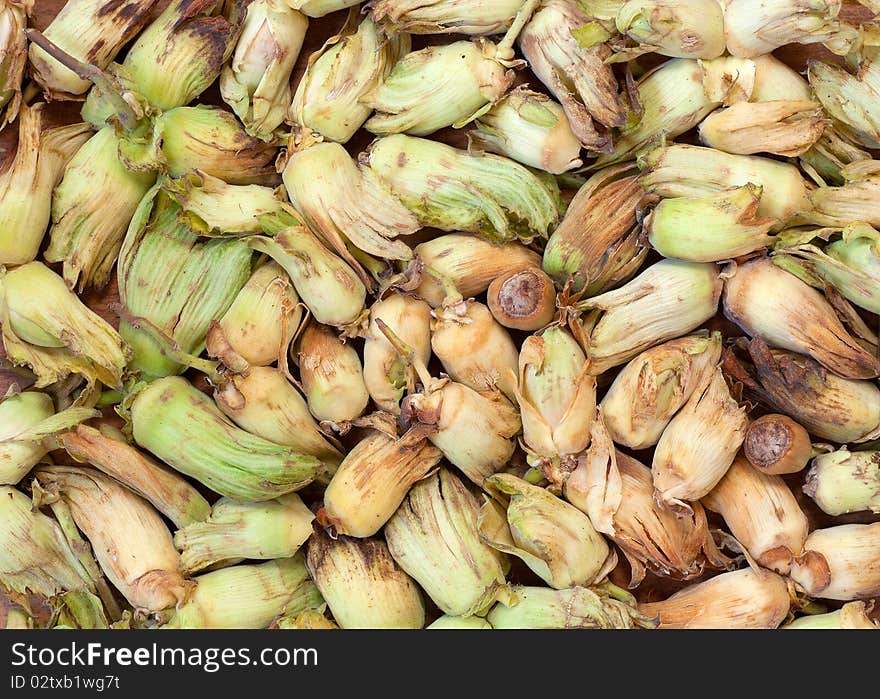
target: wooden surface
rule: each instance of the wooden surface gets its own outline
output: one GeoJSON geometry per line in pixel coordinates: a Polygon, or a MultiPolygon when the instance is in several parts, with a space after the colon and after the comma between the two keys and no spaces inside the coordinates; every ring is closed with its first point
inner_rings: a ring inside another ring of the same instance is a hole
{"type": "MultiPolygon", "coordinates": [[[[347,13],[343,11],[323,18],[311,20],[307,36],[294,73],[293,81],[294,87],[305,67],[309,54],[318,48],[343,25],[347,13]]],[[[810,498],[800,492],[804,474],[795,474],[785,477],[810,519],[813,528],[852,522],[876,521],[876,517],[860,514],[831,518],[820,512],[810,498]]],[[[798,71],[804,71],[808,59],[817,58],[831,62],[840,62],[839,58],[834,56],[820,46],[805,46],[791,45],[778,50],[776,55],[798,71]]],[[[118,325],[118,316],[115,309],[118,299],[114,280],[105,289],[89,291],[82,297],[85,302],[114,325],[118,325]]],[[[681,583],[649,576],[636,592],[642,601],[661,599],[680,587],[681,583]]],[[[45,28],[66,0],[36,0],[36,9],[30,25],[41,30],[45,28]]],[[[60,123],[71,123],[78,120],[79,103],[53,103],[50,108],[54,118],[60,123]]],[[[0,161],[14,153],[15,127],[0,134],[0,161]]],[[[447,129],[430,137],[462,147],[466,143],[465,132],[447,129]]],[[[870,13],[861,5],[849,4],[844,7],[843,17],[853,20],[862,20],[870,17],[870,13]]],[[[372,139],[372,135],[362,131],[347,146],[353,154],[360,152],[372,139]]],[[[414,37],[414,49],[430,43],[444,43],[455,39],[448,37],[414,37]]],[[[202,103],[223,105],[215,85],[199,98],[202,103]]],[[[516,575],[527,583],[537,581],[523,566],[516,566],[516,575]]],[[[529,81],[537,89],[545,90],[526,70],[519,77],[519,82],[529,81]]],[[[730,331],[731,326],[722,316],[709,323],[730,331]]],[[[168,0],[159,0],[154,11],[155,15],[168,4],[168,0]]],[[[618,580],[625,584],[625,567],[618,571],[618,580]]],[[[9,378],[0,371],[0,390],[9,378]]],[[[116,60],[122,61],[124,50],[116,60]]],[[[715,517],[713,524],[721,524],[715,517]]]]}

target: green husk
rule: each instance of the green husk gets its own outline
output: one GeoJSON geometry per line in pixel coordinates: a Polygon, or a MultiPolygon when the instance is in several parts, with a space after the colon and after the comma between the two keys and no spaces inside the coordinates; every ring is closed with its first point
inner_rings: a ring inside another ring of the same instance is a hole
{"type": "Polygon", "coordinates": [[[120,250],[127,226],[142,199],[157,179],[154,172],[132,172],[120,161],[118,153],[120,139],[116,136],[114,127],[106,126],[85,143],[67,165],[63,178],[53,194],[50,244],[43,257],[50,262],[63,262],[63,276],[70,288],[103,287],[107,282],[120,250]]]}
{"type": "Polygon", "coordinates": [[[289,0],[290,7],[291,6],[309,17],[316,18],[322,17],[328,14],[351,7],[358,4],[355,0],[289,0]]]}
{"type": "Polygon", "coordinates": [[[493,626],[485,619],[478,616],[460,617],[445,615],[440,617],[425,628],[429,629],[440,630],[450,629],[457,630],[461,629],[482,630],[491,630],[493,626]]]}
{"type": "Polygon", "coordinates": [[[249,133],[268,141],[277,127],[281,125],[291,100],[290,78],[305,37],[308,25],[308,17],[292,9],[286,0],[257,0],[249,4],[241,33],[229,64],[223,69],[220,79],[220,93],[242,121],[249,133]]]}
{"type": "Polygon", "coordinates": [[[857,305],[874,313],[880,313],[880,233],[868,224],[855,223],[839,231],[842,235],[837,238],[838,229],[824,229],[807,231],[799,235],[781,236],[772,259],[774,263],[813,286],[823,288],[826,283],[831,285],[843,296],[857,305]],[[832,238],[836,238],[822,248],[810,242],[815,238],[832,238]]]}
{"type": "Polygon", "coordinates": [[[330,443],[311,414],[304,398],[279,368],[252,366],[246,373],[224,377],[216,382],[214,397],[218,407],[243,430],[277,444],[288,446],[301,453],[317,457],[330,469],[334,470],[342,458],[342,453],[330,443]]]}
{"type": "Polygon", "coordinates": [[[734,258],[772,245],[775,239],[767,233],[779,223],[776,219],[759,217],[757,213],[763,193],[761,187],[750,184],[701,197],[668,198],[660,201],[643,222],[643,227],[652,246],[663,256],[699,262],[714,262],[734,258]]]}
{"type": "Polygon", "coordinates": [[[31,262],[0,275],[0,319],[3,342],[8,359],[17,365],[28,365],[37,376],[36,388],[42,388],[73,374],[82,375],[91,385],[99,381],[113,388],[121,388],[122,374],[130,349],[127,344],[110,325],[86,306],[70,291],[61,278],[40,262],[31,262]]]}
{"type": "Polygon", "coordinates": [[[123,305],[120,333],[132,346],[134,353],[128,369],[151,378],[181,373],[186,367],[179,359],[181,354],[198,356],[205,347],[206,337],[212,322],[222,317],[250,276],[252,251],[238,240],[214,239],[201,240],[179,220],[182,210],[158,184],[149,191],[138,206],[125,237],[119,259],[117,274],[120,299],[123,305]]]}
{"type": "MultiPolygon", "coordinates": [[[[241,0],[173,0],[164,10],[140,35],[128,51],[122,65],[114,64],[109,70],[126,86],[130,100],[144,102],[154,110],[165,111],[189,104],[216,80],[235,46],[244,16],[245,3],[241,0]]],[[[102,92],[93,90],[87,99],[84,108],[84,117],[93,124],[102,125],[112,113],[102,101],[102,92]]]]}
{"type": "Polygon", "coordinates": [[[360,100],[377,112],[364,124],[366,129],[378,135],[405,133],[415,136],[426,136],[446,126],[462,127],[487,111],[511,86],[515,74],[496,59],[494,45],[485,40],[480,43],[460,41],[438,46],[432,46],[410,53],[398,60],[388,75],[360,100]]]}
{"type": "Polygon", "coordinates": [[[384,530],[389,549],[396,562],[415,579],[442,611],[451,616],[464,617],[479,613],[498,599],[504,599],[507,591],[505,573],[508,566],[506,557],[481,541],[478,532],[479,501],[451,470],[441,468],[430,476],[413,486],[403,503],[386,524],[384,530]]]}
{"type": "Polygon", "coordinates": [[[256,565],[238,565],[207,573],[195,578],[196,587],[185,603],[177,608],[171,618],[162,628],[169,629],[265,629],[280,615],[295,615],[306,609],[320,608],[324,601],[309,576],[301,553],[289,558],[279,559],[256,565]]]}
{"type": "Polygon", "coordinates": [[[48,597],[70,590],[95,591],[95,581],[68,541],[57,522],[33,507],[30,498],[11,486],[0,486],[0,567],[0,585],[19,594],[30,592],[48,597]]]}
{"type": "Polygon", "coordinates": [[[47,394],[33,391],[12,395],[0,400],[0,484],[16,485],[49,451],[49,445],[43,441],[43,437],[51,436],[58,432],[69,429],[80,422],[101,415],[98,411],[84,407],[71,407],[56,413],[52,400],[47,394]]]}
{"type": "Polygon", "coordinates": [[[470,142],[473,147],[509,157],[527,166],[543,170],[552,174],[559,174],[580,167],[580,144],[570,127],[568,119],[560,105],[542,93],[534,92],[523,86],[519,86],[500,100],[487,112],[479,117],[475,123],[475,130],[469,133],[470,142]]]}
{"type": "Polygon", "coordinates": [[[595,530],[588,516],[570,504],[547,491],[512,475],[500,473],[485,479],[483,488],[493,497],[486,497],[478,517],[478,527],[481,539],[493,548],[518,557],[551,587],[558,590],[580,585],[591,585],[602,580],[616,564],[617,557],[602,535],[595,530]]]}
{"type": "Polygon", "coordinates": [[[233,425],[209,398],[181,377],[167,377],[154,381],[129,399],[129,408],[134,440],[178,471],[194,478],[220,494],[231,498],[252,502],[268,500],[304,487],[323,472],[323,466],[317,458],[298,453],[294,449],[273,443],[244,431],[233,425]]]}
{"type": "Polygon", "coordinates": [[[637,151],[661,137],[670,140],[686,132],[701,122],[719,104],[708,98],[704,85],[703,69],[698,61],[681,58],[665,62],[641,78],[636,86],[641,113],[631,113],[615,139],[611,152],[600,156],[594,166],[599,167],[630,159],[637,151]]]}
{"type": "Polygon", "coordinates": [[[728,53],[734,56],[750,58],[767,54],[786,44],[798,43],[802,44],[823,43],[837,54],[846,55],[852,39],[843,24],[837,18],[841,8],[841,0],[770,0],[757,6],[750,0],[726,0],[724,8],[724,26],[728,53]]]}
{"type": "Polygon", "coordinates": [[[182,208],[180,215],[192,231],[204,236],[220,236],[262,232],[260,217],[282,212],[283,190],[257,185],[233,185],[199,170],[195,170],[179,178],[165,181],[163,188],[182,208]]]}
{"type": "Polygon", "coordinates": [[[364,156],[366,163],[379,178],[417,218],[422,225],[441,229],[478,233],[493,242],[504,242],[518,238],[525,242],[548,235],[558,220],[563,207],[555,181],[537,176],[514,161],[493,154],[473,155],[438,142],[398,134],[377,139],[364,156]]]}
{"type": "Polygon", "coordinates": [[[869,617],[866,603],[862,601],[845,603],[841,609],[832,612],[802,616],[780,627],[784,629],[869,629],[874,630],[878,629],[878,623],[869,617]]]}
{"type": "Polygon", "coordinates": [[[339,34],[330,38],[321,48],[310,56],[306,70],[296,89],[288,115],[289,121],[318,133],[326,139],[341,143],[347,142],[369,117],[373,110],[361,102],[361,98],[386,78],[399,57],[409,52],[411,42],[408,34],[397,33],[390,37],[381,36],[375,24],[368,16],[357,25],[357,16],[352,12],[339,34]]]}
{"type": "Polygon", "coordinates": [[[194,522],[178,530],[174,536],[174,544],[181,551],[181,567],[188,575],[228,559],[254,559],[261,560],[292,557],[312,533],[311,522],[315,517],[294,492],[274,500],[257,503],[240,502],[223,497],[214,504],[208,517],[204,522],[194,522]]]}
{"type": "Polygon", "coordinates": [[[488,614],[487,619],[493,629],[609,629],[654,628],[655,621],[637,610],[634,599],[626,593],[621,600],[619,593],[612,594],[600,587],[571,587],[562,591],[539,587],[515,586],[513,590],[516,601],[508,606],[498,603],[488,614]]]}
{"type": "Polygon", "coordinates": [[[286,271],[300,298],[318,322],[340,328],[347,332],[355,332],[364,319],[365,311],[366,288],[354,269],[342,259],[328,250],[315,235],[295,218],[286,214],[269,220],[264,218],[264,229],[274,237],[256,236],[244,240],[250,247],[271,257],[286,271]]]}
{"type": "Polygon", "coordinates": [[[813,461],[803,488],[804,492],[812,498],[823,512],[834,516],[867,510],[876,513],[880,512],[880,451],[860,451],[850,452],[845,447],[837,451],[817,456],[813,461]]]}
{"type": "Polygon", "coordinates": [[[683,197],[704,195],[751,183],[763,187],[763,195],[756,215],[787,221],[799,212],[811,209],[807,183],[794,165],[756,156],[732,155],[708,148],[688,145],[673,145],[653,149],[638,160],[642,171],[641,184],[646,191],[656,193],[662,197],[683,197]]]}
{"type": "Polygon", "coordinates": [[[301,326],[304,310],[290,279],[282,267],[270,259],[256,269],[221,318],[210,326],[206,340],[206,348],[210,356],[219,358],[231,369],[237,372],[246,370],[249,365],[264,366],[278,361],[281,368],[285,365],[288,345],[301,326]]]}
{"type": "Polygon", "coordinates": [[[407,260],[412,258],[412,250],[406,243],[396,238],[414,233],[421,227],[415,216],[384,188],[372,170],[356,163],[339,143],[328,142],[316,144],[290,155],[282,175],[291,203],[302,216],[306,225],[314,231],[343,259],[350,257],[348,245],[373,256],[393,260],[407,260]]]}
{"type": "Polygon", "coordinates": [[[696,59],[713,59],[723,55],[725,48],[723,8],[716,0],[627,0],[619,9],[615,18],[617,30],[639,44],[638,52],[652,51],[665,56],[696,59]]]}

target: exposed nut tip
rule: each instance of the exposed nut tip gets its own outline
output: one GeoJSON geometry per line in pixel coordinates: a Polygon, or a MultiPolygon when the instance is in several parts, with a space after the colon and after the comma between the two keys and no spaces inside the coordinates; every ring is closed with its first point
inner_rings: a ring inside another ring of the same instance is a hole
{"type": "Polygon", "coordinates": [[[753,465],[764,468],[771,466],[781,460],[791,448],[793,437],[789,426],[779,421],[758,419],[749,427],[744,444],[744,451],[747,458],[753,465]]]}
{"type": "Polygon", "coordinates": [[[504,326],[524,330],[534,330],[546,326],[552,319],[556,306],[556,292],[552,280],[540,269],[535,266],[513,271],[498,277],[490,284],[487,296],[487,304],[493,316],[504,326]]]}
{"type": "Polygon", "coordinates": [[[510,277],[502,283],[498,295],[498,300],[502,309],[511,316],[520,317],[529,315],[535,311],[539,303],[543,289],[542,281],[532,270],[523,270],[510,277]]]}

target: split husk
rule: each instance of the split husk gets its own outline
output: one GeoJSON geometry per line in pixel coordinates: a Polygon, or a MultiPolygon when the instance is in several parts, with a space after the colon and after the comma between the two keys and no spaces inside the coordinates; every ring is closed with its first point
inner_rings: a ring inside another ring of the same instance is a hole
{"type": "Polygon", "coordinates": [[[375,535],[395,513],[412,486],[432,472],[442,457],[442,452],[427,441],[426,434],[431,429],[416,425],[399,438],[377,430],[358,442],[347,454],[324,492],[324,518],[338,533],[363,538],[375,535]]]}
{"type": "Polygon", "coordinates": [[[600,582],[616,564],[617,557],[602,535],[597,532],[586,514],[542,488],[530,484],[510,474],[496,474],[485,479],[482,486],[492,497],[486,497],[479,516],[478,525],[480,537],[485,543],[502,552],[518,557],[537,575],[551,587],[558,590],[578,586],[588,586],[600,582]]]}
{"type": "Polygon", "coordinates": [[[264,140],[270,140],[276,128],[281,125],[291,100],[290,78],[309,26],[307,17],[289,6],[285,0],[256,0],[249,4],[239,37],[230,61],[220,75],[220,89],[222,97],[242,121],[248,133],[264,140]]]}
{"type": "Polygon", "coordinates": [[[520,350],[515,388],[523,425],[523,441],[531,464],[542,469],[545,477],[558,487],[567,472],[572,470],[579,456],[589,446],[591,426],[596,417],[596,378],[590,374],[590,366],[584,353],[574,338],[564,329],[554,325],[540,333],[527,337],[520,350]]]}
{"type": "Polygon", "coordinates": [[[372,114],[372,108],[362,103],[361,99],[387,77],[399,57],[409,52],[411,42],[408,34],[395,34],[390,37],[382,37],[374,22],[368,17],[356,24],[356,15],[351,14],[340,32],[332,37],[317,51],[310,56],[306,70],[298,85],[288,112],[288,119],[295,124],[318,133],[326,139],[345,144],[372,114]]]}
{"type": "Polygon", "coordinates": [[[400,414],[400,403],[406,393],[414,390],[417,377],[415,370],[397,351],[381,330],[378,321],[382,322],[413,350],[416,359],[427,365],[431,355],[431,309],[424,301],[404,294],[392,293],[386,297],[375,302],[370,309],[370,319],[363,350],[363,371],[364,381],[371,398],[381,410],[396,415],[400,414]]]}
{"type": "MultiPolygon", "coordinates": [[[[22,104],[19,117],[17,150],[0,174],[0,264],[9,265],[24,264],[36,258],[50,219],[53,192],[61,180],[67,164],[88,140],[91,135],[88,125],[83,123],[59,127],[47,127],[46,104],[39,103],[31,107],[22,104]]],[[[0,9],[0,27],[3,21],[3,15],[0,9]]],[[[4,63],[0,52],[0,67],[4,63]]]]}
{"type": "Polygon", "coordinates": [[[626,107],[619,93],[619,87],[611,67],[606,61],[612,54],[611,48],[602,42],[583,49],[571,31],[590,22],[590,17],[577,4],[554,0],[547,0],[524,27],[518,38],[519,48],[534,73],[562,105],[573,131],[583,147],[595,152],[609,152],[611,148],[610,128],[623,126],[626,121],[626,107]]]}
{"type": "Polygon", "coordinates": [[[422,228],[415,216],[382,186],[372,170],[356,163],[341,144],[330,142],[316,144],[290,154],[282,175],[291,203],[303,217],[303,222],[317,234],[343,259],[350,260],[351,254],[347,246],[353,246],[369,255],[392,260],[409,260],[413,254],[411,248],[397,237],[411,235],[422,228]]]}
{"type": "Polygon", "coordinates": [[[600,403],[606,428],[615,442],[632,449],[645,449],[655,445],[670,421],[719,362],[722,349],[721,333],[715,332],[710,335],[701,333],[669,341],[646,350],[626,365],[617,376],[600,403]]]}
{"type": "Polygon", "coordinates": [[[880,436],[880,390],[872,381],[844,379],[826,370],[822,365],[806,356],[780,350],[772,350],[759,340],[753,340],[748,347],[754,366],[744,369],[729,352],[724,359],[724,369],[733,379],[744,384],[750,393],[774,410],[790,416],[818,438],[840,443],[869,441],[880,436]]]}
{"type": "Polygon", "coordinates": [[[674,512],[658,503],[655,497],[651,469],[615,448],[600,416],[592,425],[591,445],[565,482],[563,492],[566,499],[587,515],[599,531],[614,541],[624,553],[630,566],[630,589],[640,585],[648,569],[657,576],[686,580],[701,575],[706,568],[728,568],[731,562],[718,550],[709,531],[706,515],[698,501],[691,504],[692,513],[674,512]]]}
{"type": "Polygon", "coordinates": [[[613,166],[595,173],[578,191],[570,203],[562,220],[547,242],[543,255],[542,269],[561,287],[571,279],[575,293],[583,290],[587,296],[601,293],[626,281],[638,271],[649,249],[639,239],[640,230],[636,218],[636,208],[644,195],[637,176],[625,174],[629,168],[625,166],[613,166]]]}
{"type": "Polygon", "coordinates": [[[66,285],[62,279],[42,263],[33,261],[0,275],[0,322],[6,355],[14,365],[28,365],[37,376],[35,388],[42,388],[73,374],[81,375],[92,385],[99,381],[113,388],[121,388],[123,371],[130,351],[124,339],[104,320],[88,308],[66,285]]]}
{"type": "Polygon", "coordinates": [[[240,290],[232,303],[220,319],[212,324],[206,337],[206,348],[210,356],[220,358],[226,366],[235,371],[244,371],[251,365],[266,366],[286,357],[289,343],[301,325],[303,317],[303,308],[288,275],[280,265],[271,260],[258,267],[240,290]]]}
{"type": "Polygon", "coordinates": [[[478,532],[479,501],[450,469],[440,468],[427,478],[414,485],[401,505],[385,525],[384,532],[391,553],[398,565],[416,580],[438,607],[449,616],[462,617],[480,613],[495,601],[508,595],[505,575],[508,565],[506,557],[481,541],[478,532]]]}

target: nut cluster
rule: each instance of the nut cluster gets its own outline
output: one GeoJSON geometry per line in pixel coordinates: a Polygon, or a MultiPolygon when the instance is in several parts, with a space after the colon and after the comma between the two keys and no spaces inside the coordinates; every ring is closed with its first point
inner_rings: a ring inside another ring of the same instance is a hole
{"type": "Polygon", "coordinates": [[[40,0],[0,0],[0,139],[9,144],[0,180],[0,628],[876,628],[880,581],[880,22],[874,0],[479,0],[40,0]],[[811,56],[802,74],[772,53],[795,44],[811,56]]]}

